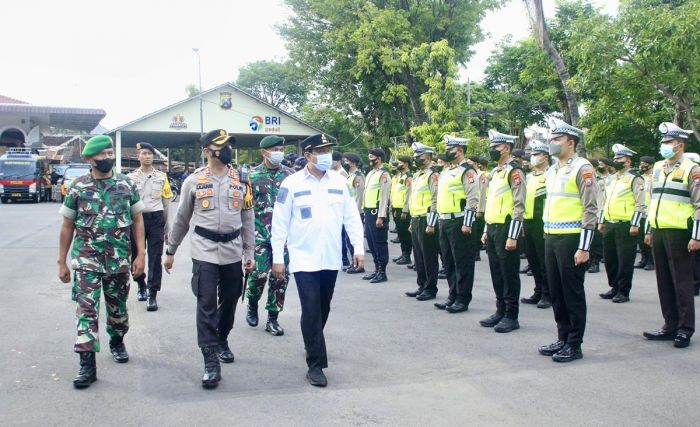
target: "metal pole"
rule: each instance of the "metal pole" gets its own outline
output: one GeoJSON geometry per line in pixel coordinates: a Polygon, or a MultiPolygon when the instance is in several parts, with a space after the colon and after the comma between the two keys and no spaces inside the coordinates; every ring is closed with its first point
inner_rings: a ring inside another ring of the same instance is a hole
{"type": "MultiPolygon", "coordinates": [[[[199,48],[193,48],[192,50],[197,54],[198,60],[198,66],[199,88],[199,92],[198,96],[199,100],[200,120],[200,138],[204,136],[203,115],[203,107],[202,88],[202,84],[201,61],[201,57],[199,52],[199,48]]],[[[201,158],[201,166],[204,166],[205,162],[205,157],[202,151],[201,158]]]]}
{"type": "MultiPolygon", "coordinates": [[[[467,96],[468,112],[471,113],[471,82],[469,76],[468,78],[467,85],[468,93],[467,91],[467,96]]],[[[471,115],[468,115],[468,126],[471,126],[471,115]]]]}

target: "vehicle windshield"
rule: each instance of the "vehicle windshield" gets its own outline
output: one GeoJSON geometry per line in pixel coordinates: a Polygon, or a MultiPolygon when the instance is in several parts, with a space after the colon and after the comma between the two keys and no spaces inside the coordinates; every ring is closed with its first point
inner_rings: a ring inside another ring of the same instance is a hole
{"type": "Polygon", "coordinates": [[[65,171],[64,176],[67,179],[73,179],[77,177],[81,176],[89,172],[89,168],[82,168],[70,167],[65,171]]]}
{"type": "Polygon", "coordinates": [[[36,162],[27,160],[5,160],[0,162],[0,177],[5,179],[16,178],[18,179],[23,178],[30,178],[34,175],[36,167],[36,162]]]}

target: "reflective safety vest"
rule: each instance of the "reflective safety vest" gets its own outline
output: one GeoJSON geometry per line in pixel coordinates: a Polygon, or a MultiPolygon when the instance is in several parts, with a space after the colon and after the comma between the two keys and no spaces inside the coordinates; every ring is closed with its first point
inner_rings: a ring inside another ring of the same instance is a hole
{"type": "Polygon", "coordinates": [[[648,215],[648,210],[650,205],[652,188],[652,175],[643,175],[644,181],[644,189],[645,201],[645,205],[647,209],[647,214],[645,215],[648,215]]]}
{"type": "Polygon", "coordinates": [[[392,208],[397,209],[403,209],[406,199],[407,188],[406,181],[409,177],[407,173],[401,173],[392,177],[391,198],[392,208]]]}
{"type": "Polygon", "coordinates": [[[603,212],[605,221],[630,221],[635,210],[635,203],[632,184],[636,176],[628,172],[621,176],[615,176],[607,185],[605,191],[605,203],[603,212]]]}
{"type": "Polygon", "coordinates": [[[437,212],[441,214],[458,213],[463,211],[466,203],[466,194],[464,188],[462,179],[466,169],[461,166],[456,166],[449,169],[445,169],[441,172],[438,184],[437,199],[437,212]]]}
{"type": "Polygon", "coordinates": [[[529,173],[526,178],[526,196],[524,218],[526,220],[534,219],[534,214],[535,200],[539,197],[546,195],[546,174],[534,175],[534,173],[529,173]]]}
{"type": "Polygon", "coordinates": [[[355,178],[361,173],[358,171],[353,172],[355,173],[349,173],[348,177],[347,178],[347,183],[351,196],[353,200],[356,200],[357,195],[357,191],[354,185],[355,178]]]}
{"type": "Polygon", "coordinates": [[[543,216],[544,232],[548,234],[578,234],[581,230],[583,214],[583,205],[579,193],[577,178],[579,172],[582,167],[591,164],[585,158],[577,157],[570,164],[556,169],[554,165],[546,172],[546,187],[547,191],[543,216]]]}
{"type": "Polygon", "coordinates": [[[381,176],[387,171],[382,168],[378,169],[374,169],[368,173],[364,194],[364,198],[363,202],[364,208],[374,209],[378,208],[380,194],[381,182],[381,176]]]}
{"type": "Polygon", "coordinates": [[[486,203],[484,215],[486,224],[504,224],[507,217],[512,214],[514,202],[509,181],[509,176],[513,168],[509,163],[501,170],[493,170],[489,181],[486,199],[486,203]]]}
{"type": "Polygon", "coordinates": [[[429,186],[429,181],[433,172],[430,168],[426,170],[422,170],[414,175],[412,180],[410,197],[409,198],[409,208],[411,217],[421,216],[427,214],[430,209],[432,202],[432,197],[429,186]]]}
{"type": "Polygon", "coordinates": [[[665,160],[657,162],[654,166],[652,181],[652,193],[648,213],[648,220],[652,228],[663,229],[688,229],[688,219],[693,218],[694,206],[691,201],[689,188],[690,173],[695,163],[687,159],[683,159],[680,164],[675,166],[667,176],[665,172],[665,160]]]}

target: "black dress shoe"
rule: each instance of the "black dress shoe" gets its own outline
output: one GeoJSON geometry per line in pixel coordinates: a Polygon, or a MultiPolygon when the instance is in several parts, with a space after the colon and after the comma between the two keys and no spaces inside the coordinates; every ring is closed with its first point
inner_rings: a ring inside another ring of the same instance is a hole
{"type": "Polygon", "coordinates": [[[434,306],[439,309],[444,310],[446,310],[446,308],[451,306],[455,303],[453,302],[455,301],[448,299],[447,300],[441,303],[434,303],[434,306]]]}
{"type": "Polygon", "coordinates": [[[145,287],[138,286],[137,296],[137,300],[140,301],[146,301],[147,299],[146,290],[145,292],[145,287]]]}
{"type": "Polygon", "coordinates": [[[617,291],[613,289],[610,289],[608,292],[602,293],[599,294],[600,298],[605,299],[612,299],[617,295],[617,291]]]}
{"type": "Polygon", "coordinates": [[[566,344],[561,350],[553,355],[552,358],[553,361],[561,363],[565,363],[573,361],[582,358],[583,356],[580,345],[573,346],[568,344],[566,344]]]}
{"type": "Polygon", "coordinates": [[[321,387],[327,387],[327,379],[321,368],[311,368],[307,373],[306,377],[308,381],[312,386],[321,387]]]}
{"type": "Polygon", "coordinates": [[[599,273],[600,271],[599,263],[595,262],[597,263],[591,263],[591,264],[587,270],[588,273],[599,273]]]}
{"type": "Polygon", "coordinates": [[[423,291],[423,289],[420,289],[420,288],[415,291],[411,291],[405,292],[405,294],[406,296],[414,298],[421,294],[423,291]]]}
{"type": "Polygon", "coordinates": [[[256,304],[255,305],[250,303],[249,303],[247,307],[248,307],[247,311],[246,320],[247,324],[252,327],[256,327],[257,326],[259,321],[258,316],[258,308],[256,304]]]}
{"type": "Polygon", "coordinates": [[[408,267],[406,268],[411,269],[415,269],[415,268],[414,264],[410,264],[406,266],[408,267]]]}
{"type": "Polygon", "coordinates": [[[480,261],[482,260],[480,254],[481,253],[477,254],[476,259],[475,257],[475,261],[480,261]]]}
{"type": "Polygon", "coordinates": [[[411,261],[409,257],[401,257],[400,259],[396,261],[396,264],[399,265],[407,265],[411,264],[411,261]]]}
{"type": "Polygon", "coordinates": [[[552,305],[550,298],[547,296],[542,296],[542,297],[538,303],[537,304],[537,308],[545,309],[551,307],[552,305]]]}
{"type": "Polygon", "coordinates": [[[678,333],[675,338],[674,341],[674,347],[679,348],[685,348],[689,346],[690,342],[690,337],[688,334],[682,333],[678,333]]]}
{"type": "Polygon", "coordinates": [[[494,326],[494,331],[501,333],[507,333],[520,328],[519,323],[517,319],[510,319],[505,317],[500,320],[498,324],[494,326]]]}
{"type": "Polygon", "coordinates": [[[370,279],[370,283],[379,283],[388,281],[388,279],[384,271],[380,270],[370,279]]]}
{"type": "Polygon", "coordinates": [[[91,383],[95,382],[97,380],[96,373],[96,365],[95,352],[79,352],[80,362],[80,368],[78,374],[73,380],[74,387],[80,389],[89,387],[91,383]]]}
{"type": "Polygon", "coordinates": [[[376,269],[374,272],[366,274],[366,275],[362,277],[362,280],[372,280],[378,273],[378,271],[376,269]]]}
{"type": "Polygon", "coordinates": [[[612,298],[612,302],[615,303],[624,303],[630,301],[629,297],[625,295],[621,294],[617,294],[616,296],[612,298]]]}
{"type": "Polygon", "coordinates": [[[394,238],[396,239],[391,239],[390,242],[393,243],[400,243],[400,239],[398,238],[394,238]]]}
{"type": "Polygon", "coordinates": [[[651,271],[655,270],[655,265],[652,263],[648,263],[644,268],[645,271],[651,271]]]}
{"type": "Polygon", "coordinates": [[[426,291],[424,290],[423,292],[416,296],[416,300],[420,301],[424,301],[431,300],[436,298],[436,294],[432,292],[426,291]]]}
{"type": "Polygon", "coordinates": [[[454,314],[455,313],[459,313],[468,311],[468,305],[464,303],[460,302],[456,302],[451,305],[446,307],[445,310],[446,312],[454,314]]]}
{"type": "Polygon", "coordinates": [[[404,256],[402,254],[401,256],[394,258],[392,258],[392,262],[396,262],[397,261],[404,256]]]}
{"type": "Polygon", "coordinates": [[[504,316],[498,313],[494,313],[494,314],[487,318],[479,321],[480,324],[485,327],[493,327],[497,325],[501,320],[504,316]]]}
{"type": "Polygon", "coordinates": [[[521,298],[520,301],[521,303],[526,304],[531,304],[533,305],[538,303],[540,299],[540,298],[538,295],[534,294],[532,296],[525,298],[521,298]]]}
{"type": "Polygon", "coordinates": [[[279,325],[277,317],[277,313],[271,314],[267,321],[265,330],[269,333],[274,336],[280,336],[284,335],[284,329],[279,325]]]}
{"type": "Polygon", "coordinates": [[[227,341],[223,340],[219,345],[217,351],[217,355],[220,361],[224,363],[233,363],[235,359],[234,355],[231,351],[227,341]]]}
{"type": "Polygon", "coordinates": [[[157,291],[153,290],[149,290],[147,300],[147,311],[157,311],[158,307],[156,297],[157,291]]]}
{"type": "Polygon", "coordinates": [[[551,344],[539,347],[538,351],[542,355],[551,357],[562,349],[563,349],[566,344],[567,343],[563,341],[559,340],[551,344]]]}
{"type": "Polygon", "coordinates": [[[526,275],[531,277],[535,275],[533,273],[532,270],[529,270],[526,274],[526,275]]]}
{"type": "Polygon", "coordinates": [[[636,269],[643,269],[646,265],[647,264],[646,260],[641,260],[641,261],[635,264],[634,267],[636,269]]]}
{"type": "Polygon", "coordinates": [[[347,264],[344,264],[341,269],[343,272],[347,272],[348,269],[351,268],[351,265],[347,264]]]}
{"type": "Polygon", "coordinates": [[[129,361],[129,356],[124,345],[122,337],[115,337],[111,339],[109,344],[111,353],[115,361],[119,363],[125,363],[129,361]]]}
{"type": "Polygon", "coordinates": [[[676,336],[676,331],[667,331],[663,329],[653,331],[647,331],[643,332],[643,335],[646,339],[656,341],[667,341],[674,340],[676,336]]]}
{"type": "Polygon", "coordinates": [[[217,354],[218,345],[215,347],[206,347],[202,348],[202,352],[204,359],[204,374],[202,378],[202,387],[209,389],[216,388],[221,378],[221,370],[219,358],[217,354]]]}
{"type": "Polygon", "coordinates": [[[352,266],[346,270],[346,273],[349,274],[358,274],[363,273],[365,272],[364,268],[358,268],[354,266],[352,266]]]}

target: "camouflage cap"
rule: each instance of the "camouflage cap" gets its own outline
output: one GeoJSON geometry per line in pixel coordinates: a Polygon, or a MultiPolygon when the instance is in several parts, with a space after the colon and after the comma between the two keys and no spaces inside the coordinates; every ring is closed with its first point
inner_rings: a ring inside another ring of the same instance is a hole
{"type": "Polygon", "coordinates": [[[94,156],[98,154],[104,150],[109,148],[113,148],[112,138],[107,135],[96,135],[89,139],[83,149],[81,155],[84,157],[90,157],[94,156]]]}

